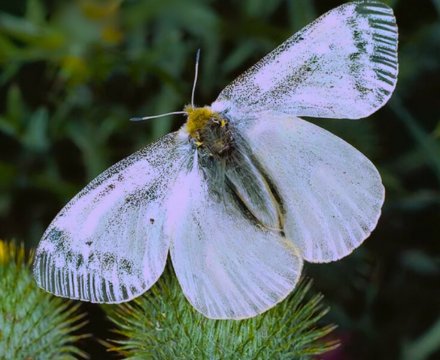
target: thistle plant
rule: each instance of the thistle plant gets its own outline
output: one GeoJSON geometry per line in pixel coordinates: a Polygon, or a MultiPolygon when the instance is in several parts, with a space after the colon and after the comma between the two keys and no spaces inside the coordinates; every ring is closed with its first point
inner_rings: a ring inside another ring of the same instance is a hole
{"type": "Polygon", "coordinates": [[[9,243],[0,241],[0,358],[17,360],[24,359],[71,359],[86,358],[86,354],[76,347],[75,343],[84,336],[75,334],[84,324],[84,314],[78,313],[78,306],[40,290],[35,283],[29,265],[32,260],[32,255],[26,259],[24,247],[9,243]]]}
{"type": "Polygon", "coordinates": [[[322,339],[334,329],[333,325],[317,325],[323,316],[328,312],[328,308],[322,304],[322,294],[311,295],[311,280],[303,280],[287,299],[270,310],[256,317],[240,321],[232,320],[211,320],[198,313],[185,298],[173,274],[168,269],[158,283],[147,293],[131,302],[119,306],[109,305],[102,306],[116,327],[115,332],[119,338],[110,340],[106,344],[110,351],[118,352],[125,359],[187,359],[310,359],[314,355],[321,354],[336,347],[338,342],[322,339]]]}

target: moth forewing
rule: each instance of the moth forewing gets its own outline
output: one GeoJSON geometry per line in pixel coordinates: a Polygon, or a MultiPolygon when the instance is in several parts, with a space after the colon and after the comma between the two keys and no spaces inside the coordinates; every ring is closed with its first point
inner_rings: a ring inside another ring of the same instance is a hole
{"type": "Polygon", "coordinates": [[[344,4],[328,12],[295,34],[240,76],[222,91],[212,106],[218,112],[231,110],[232,121],[239,123],[239,118],[235,119],[233,115],[238,110],[245,114],[263,111],[274,111],[299,116],[359,119],[370,115],[384,105],[390,97],[396,85],[398,69],[397,49],[398,37],[396,21],[392,9],[384,4],[372,1],[358,1],[344,4]]]}
{"type": "Polygon", "coordinates": [[[49,226],[44,235],[37,249],[34,265],[34,274],[39,286],[56,295],[76,299],[95,302],[115,303],[132,299],[147,290],[161,274],[165,265],[170,240],[163,233],[163,224],[167,210],[164,205],[167,194],[185,161],[185,156],[176,150],[176,134],[169,134],[157,142],[119,162],[97,177],[62,209],[49,226]]]}

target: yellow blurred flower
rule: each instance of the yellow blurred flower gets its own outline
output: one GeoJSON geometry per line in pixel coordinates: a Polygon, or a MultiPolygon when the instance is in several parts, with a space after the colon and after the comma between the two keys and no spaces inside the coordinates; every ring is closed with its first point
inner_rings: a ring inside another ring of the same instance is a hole
{"type": "Polygon", "coordinates": [[[6,243],[0,240],[0,264],[2,264],[6,263],[7,254],[6,243]]]}
{"type": "Polygon", "coordinates": [[[19,246],[18,246],[13,242],[8,242],[1,240],[0,241],[0,265],[4,265],[12,261],[15,261],[16,263],[20,263],[24,262],[25,256],[25,250],[23,244],[19,246]]]}
{"type": "Polygon", "coordinates": [[[103,28],[101,34],[102,39],[107,43],[112,44],[119,44],[122,39],[123,35],[122,33],[116,26],[112,25],[108,25],[103,28]]]}
{"type": "Polygon", "coordinates": [[[84,81],[89,76],[90,72],[85,61],[82,57],[74,55],[68,55],[63,57],[61,61],[61,69],[64,74],[71,82],[75,83],[79,83],[84,81]]]}
{"type": "Polygon", "coordinates": [[[97,20],[101,20],[110,17],[116,13],[120,5],[121,1],[119,0],[104,1],[100,1],[92,0],[94,1],[86,0],[80,0],[80,7],[85,16],[92,19],[97,20]]]}

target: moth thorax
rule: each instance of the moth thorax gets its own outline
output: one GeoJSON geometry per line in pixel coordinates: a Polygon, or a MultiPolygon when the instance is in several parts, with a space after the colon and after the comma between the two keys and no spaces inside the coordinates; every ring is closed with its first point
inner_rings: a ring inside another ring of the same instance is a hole
{"type": "Polygon", "coordinates": [[[203,154],[215,157],[224,157],[229,153],[233,145],[233,140],[228,121],[218,113],[212,111],[210,107],[206,107],[198,108],[187,105],[184,110],[188,115],[186,125],[186,129],[189,135],[190,139],[203,154]]]}

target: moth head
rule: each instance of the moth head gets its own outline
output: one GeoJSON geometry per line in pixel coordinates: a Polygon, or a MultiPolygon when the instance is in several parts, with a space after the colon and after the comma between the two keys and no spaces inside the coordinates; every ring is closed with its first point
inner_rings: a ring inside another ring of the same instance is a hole
{"type": "Polygon", "coordinates": [[[191,105],[186,105],[184,111],[187,115],[187,121],[185,125],[188,133],[192,138],[197,138],[199,134],[203,131],[210,122],[222,123],[224,121],[219,114],[213,111],[209,106],[201,107],[195,107],[191,105]]]}

